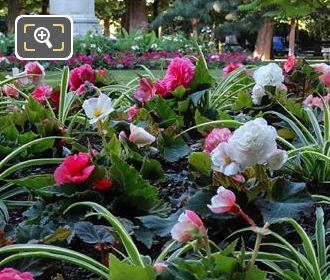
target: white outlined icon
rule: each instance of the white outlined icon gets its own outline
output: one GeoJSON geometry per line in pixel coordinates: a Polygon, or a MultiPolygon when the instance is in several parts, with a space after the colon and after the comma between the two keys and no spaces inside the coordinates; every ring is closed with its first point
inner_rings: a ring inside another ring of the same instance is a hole
{"type": "Polygon", "coordinates": [[[15,53],[17,58],[21,60],[67,60],[71,58],[73,53],[73,23],[71,17],[64,15],[22,15],[17,17],[15,23],[15,53]]]}
{"type": "Polygon", "coordinates": [[[50,32],[47,28],[43,27],[40,27],[36,29],[34,33],[34,37],[37,42],[43,44],[45,43],[50,50],[53,46],[51,42],[50,41],[50,32]]]}

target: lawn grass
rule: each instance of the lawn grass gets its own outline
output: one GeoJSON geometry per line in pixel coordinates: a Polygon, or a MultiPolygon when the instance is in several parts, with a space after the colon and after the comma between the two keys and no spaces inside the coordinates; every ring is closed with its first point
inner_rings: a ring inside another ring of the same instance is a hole
{"type": "MultiPolygon", "coordinates": [[[[138,70],[111,70],[109,71],[114,77],[116,81],[120,84],[126,84],[133,79],[137,77],[146,73],[145,70],[141,70],[137,69],[138,70]]],[[[46,71],[45,83],[50,85],[53,87],[55,87],[59,85],[61,78],[61,72],[59,71],[46,71]]],[[[164,74],[164,71],[160,70],[152,70],[152,72],[155,76],[157,78],[162,78],[164,74]]],[[[215,78],[218,77],[220,72],[219,69],[211,69],[210,71],[211,73],[215,78]]],[[[11,73],[1,73],[0,71],[0,76],[4,75],[4,76],[9,74],[11,73]]]]}

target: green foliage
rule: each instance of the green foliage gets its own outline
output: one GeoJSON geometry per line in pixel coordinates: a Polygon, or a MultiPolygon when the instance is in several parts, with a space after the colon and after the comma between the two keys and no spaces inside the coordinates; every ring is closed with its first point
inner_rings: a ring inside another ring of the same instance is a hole
{"type": "Polygon", "coordinates": [[[279,220],[284,218],[289,217],[293,219],[298,219],[302,214],[309,215],[311,211],[313,203],[310,195],[307,190],[305,183],[294,183],[286,180],[282,178],[277,179],[273,186],[269,197],[264,199],[257,199],[257,205],[261,212],[264,218],[265,222],[273,223],[279,220]]]}
{"type": "Polygon", "coordinates": [[[128,264],[117,259],[114,255],[110,255],[111,270],[110,275],[111,279],[116,280],[136,279],[137,280],[155,280],[156,278],[156,274],[152,267],[151,266],[143,267],[136,266],[128,264]]]}
{"type": "Polygon", "coordinates": [[[156,188],[150,185],[147,181],[142,178],[138,171],[118,157],[112,154],[112,165],[110,169],[111,178],[113,182],[115,187],[119,190],[119,195],[117,199],[121,203],[131,206],[135,208],[143,211],[147,211],[153,206],[154,202],[158,200],[157,196],[158,192],[156,188]]]}

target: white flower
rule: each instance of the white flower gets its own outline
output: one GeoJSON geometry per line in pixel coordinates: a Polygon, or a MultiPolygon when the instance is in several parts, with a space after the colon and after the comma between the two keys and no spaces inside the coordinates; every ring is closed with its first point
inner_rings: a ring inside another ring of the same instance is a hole
{"type": "Polygon", "coordinates": [[[279,149],[277,149],[271,154],[269,160],[268,158],[268,163],[269,167],[273,169],[273,170],[277,170],[281,169],[288,159],[288,156],[286,151],[279,149]]]}
{"type": "Polygon", "coordinates": [[[254,119],[256,120],[249,121],[240,127],[234,132],[232,137],[230,138],[228,142],[232,147],[231,152],[231,156],[233,160],[240,164],[240,168],[243,170],[247,167],[257,164],[263,164],[267,162],[271,154],[275,151],[277,147],[276,143],[277,131],[273,126],[269,126],[265,120],[261,118],[254,119]]]}
{"type": "Polygon", "coordinates": [[[101,95],[97,98],[91,98],[87,100],[85,100],[82,106],[87,116],[90,120],[90,124],[93,124],[101,120],[105,119],[108,115],[114,111],[114,109],[112,106],[112,100],[108,96],[104,94],[99,94],[101,95]]]}
{"type": "Polygon", "coordinates": [[[230,176],[238,174],[240,170],[239,165],[239,164],[232,159],[232,155],[234,147],[233,147],[229,144],[225,142],[223,142],[218,145],[211,153],[212,169],[215,171],[220,172],[227,176],[230,176]]]}
{"type": "Polygon", "coordinates": [[[254,71],[253,77],[257,85],[264,87],[267,86],[278,86],[284,82],[284,77],[283,72],[280,66],[275,63],[271,63],[267,65],[259,67],[255,72],[254,71]]]}
{"type": "Polygon", "coordinates": [[[148,145],[152,144],[156,139],[155,137],[143,129],[143,128],[130,124],[130,132],[129,141],[130,141],[136,144],[139,148],[148,145]]]}
{"type": "Polygon", "coordinates": [[[252,100],[253,104],[258,105],[260,105],[263,97],[264,96],[266,95],[264,87],[261,86],[257,84],[253,87],[252,92],[252,100]]]}

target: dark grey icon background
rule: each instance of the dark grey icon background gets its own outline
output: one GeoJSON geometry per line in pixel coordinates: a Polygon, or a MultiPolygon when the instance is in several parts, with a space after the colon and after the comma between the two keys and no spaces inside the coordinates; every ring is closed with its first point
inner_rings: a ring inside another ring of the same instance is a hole
{"type": "Polygon", "coordinates": [[[15,44],[16,48],[16,56],[20,59],[29,60],[34,59],[43,60],[62,60],[69,59],[72,55],[72,40],[73,42],[72,33],[72,22],[69,17],[63,16],[22,16],[17,18],[16,23],[16,40],[15,44]],[[49,48],[46,43],[40,43],[36,41],[34,36],[35,30],[40,27],[44,27],[48,29],[50,33],[49,41],[51,42],[53,48],[49,48]],[[31,49],[35,49],[35,51],[28,51],[24,49],[24,44],[26,44],[26,48],[31,49]],[[60,25],[64,25],[64,33],[62,33],[62,29],[60,25]],[[64,42],[64,48],[62,52],[60,50],[64,42]],[[26,33],[23,32],[25,28],[26,33]],[[36,26],[30,26],[34,24],[36,26]]]}

